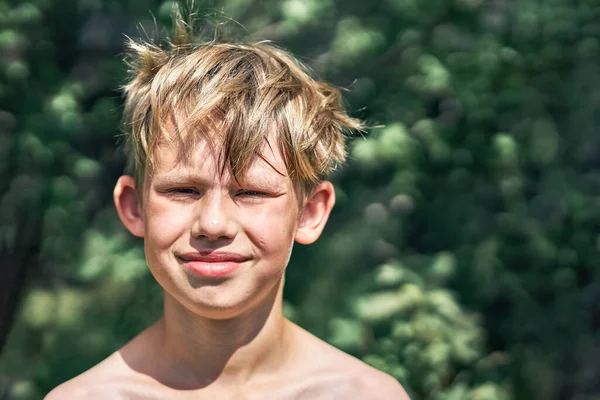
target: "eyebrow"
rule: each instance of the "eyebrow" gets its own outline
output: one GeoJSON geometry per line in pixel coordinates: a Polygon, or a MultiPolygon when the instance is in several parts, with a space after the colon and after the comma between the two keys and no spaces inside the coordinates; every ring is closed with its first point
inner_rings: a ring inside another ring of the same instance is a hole
{"type": "MultiPolygon", "coordinates": [[[[168,173],[153,177],[154,184],[159,186],[168,185],[178,185],[191,184],[189,183],[204,185],[209,184],[208,180],[192,173],[168,173]]],[[[269,177],[252,176],[250,173],[243,177],[240,177],[237,181],[231,177],[230,181],[226,184],[231,184],[234,182],[241,187],[261,187],[273,190],[283,190],[284,181],[277,178],[269,177]]]]}
{"type": "Polygon", "coordinates": [[[268,178],[264,178],[248,176],[238,180],[238,184],[243,187],[258,187],[265,188],[270,190],[279,191],[284,189],[284,182],[277,179],[268,178]]]}
{"type": "Polygon", "coordinates": [[[165,174],[154,176],[152,180],[156,184],[162,185],[167,184],[181,184],[193,182],[196,183],[206,183],[206,180],[196,175],[183,173],[168,173],[165,174]]]}

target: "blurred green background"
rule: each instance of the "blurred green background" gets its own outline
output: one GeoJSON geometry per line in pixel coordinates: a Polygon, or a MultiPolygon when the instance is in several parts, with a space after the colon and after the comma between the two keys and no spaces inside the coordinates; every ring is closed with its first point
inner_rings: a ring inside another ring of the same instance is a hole
{"type": "MultiPolygon", "coordinates": [[[[377,127],[350,142],[350,165],[334,177],[339,201],[323,238],[314,246],[296,247],[288,272],[285,313],[313,333],[399,379],[414,399],[451,400],[557,399],[600,400],[600,0],[216,0],[199,3],[199,13],[213,20],[236,20],[254,37],[271,39],[295,53],[322,78],[349,90],[345,95],[351,113],[377,127]]],[[[150,0],[0,0],[0,399],[39,399],[53,387],[76,375],[116,350],[159,315],[161,293],[146,269],[140,242],[130,238],[117,220],[111,200],[112,188],[123,167],[123,157],[116,149],[122,98],[117,87],[124,82],[123,35],[137,37],[169,24],[173,3],[150,0]]]]}

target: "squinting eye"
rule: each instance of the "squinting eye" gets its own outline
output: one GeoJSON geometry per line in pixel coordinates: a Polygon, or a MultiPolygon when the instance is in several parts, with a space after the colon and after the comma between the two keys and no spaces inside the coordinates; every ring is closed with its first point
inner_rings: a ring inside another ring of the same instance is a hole
{"type": "Polygon", "coordinates": [[[194,189],[190,188],[177,188],[169,190],[170,193],[181,194],[198,194],[198,191],[194,189]]]}
{"type": "Polygon", "coordinates": [[[261,192],[249,190],[244,190],[237,193],[238,196],[245,196],[260,197],[265,196],[268,194],[261,192]]]}

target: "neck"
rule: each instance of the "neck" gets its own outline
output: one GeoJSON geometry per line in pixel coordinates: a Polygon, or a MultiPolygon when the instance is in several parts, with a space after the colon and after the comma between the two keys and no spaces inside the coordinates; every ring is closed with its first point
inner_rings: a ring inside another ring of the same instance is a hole
{"type": "Polygon", "coordinates": [[[232,318],[220,320],[208,319],[194,314],[165,292],[164,316],[157,324],[165,352],[165,360],[182,379],[184,386],[204,387],[215,383],[240,384],[247,381],[250,376],[254,377],[275,372],[291,354],[285,349],[290,349],[290,324],[282,315],[282,293],[283,281],[280,281],[262,302],[232,318]]]}

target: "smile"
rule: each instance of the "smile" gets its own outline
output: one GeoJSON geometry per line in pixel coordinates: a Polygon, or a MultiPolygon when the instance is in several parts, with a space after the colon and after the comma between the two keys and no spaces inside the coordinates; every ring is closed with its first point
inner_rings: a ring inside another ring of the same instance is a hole
{"type": "Polygon", "coordinates": [[[223,278],[233,273],[240,268],[242,264],[251,258],[236,253],[224,252],[211,252],[209,253],[186,253],[177,256],[178,260],[183,263],[188,271],[195,275],[207,278],[223,278]]]}

